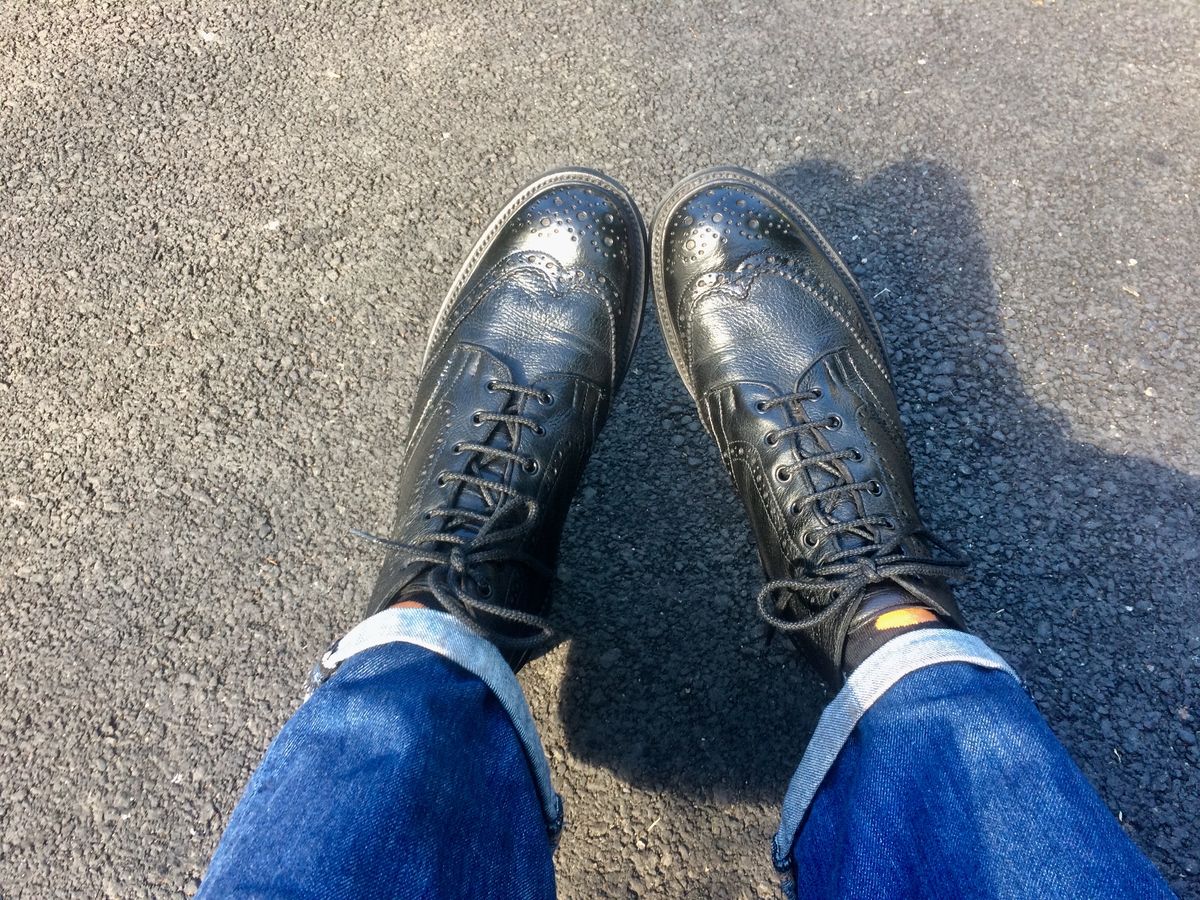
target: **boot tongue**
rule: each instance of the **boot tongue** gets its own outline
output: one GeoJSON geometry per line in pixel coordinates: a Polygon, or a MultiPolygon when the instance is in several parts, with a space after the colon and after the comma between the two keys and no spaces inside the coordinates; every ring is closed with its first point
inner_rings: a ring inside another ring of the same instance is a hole
{"type": "MultiPolygon", "coordinates": [[[[451,505],[456,509],[488,515],[505,500],[506,495],[474,484],[461,484],[451,505]]],[[[464,470],[466,475],[499,485],[506,482],[510,461],[502,458],[489,458],[485,453],[475,453],[464,470]]],[[[428,585],[434,566],[428,565],[421,568],[414,579],[399,592],[393,602],[414,601],[431,608],[443,609],[428,585]]],[[[511,449],[512,443],[509,424],[499,422],[490,423],[492,427],[486,438],[477,443],[503,450],[511,449]]],[[[439,533],[469,539],[475,537],[483,526],[482,522],[471,521],[461,516],[455,523],[439,533]]],[[[508,402],[500,409],[501,413],[514,413],[513,402],[508,402]]],[[[497,522],[494,526],[504,527],[505,522],[497,522]]]]}
{"type": "MultiPolygon", "coordinates": [[[[805,377],[798,382],[795,389],[797,393],[802,393],[815,387],[819,387],[824,398],[819,412],[814,412],[815,416],[824,417],[836,413],[846,419],[853,419],[853,410],[838,405],[836,409],[831,408],[831,401],[835,404],[844,395],[831,379],[819,379],[819,384],[811,377],[805,377]]],[[[854,494],[847,492],[820,504],[820,512],[834,522],[844,522],[859,518],[863,513],[859,506],[860,501],[854,494]]],[[[808,467],[815,492],[847,483],[842,471],[843,466],[835,461],[808,467]]],[[[819,429],[814,432],[803,432],[797,436],[798,448],[803,456],[809,457],[829,452],[831,448],[819,435],[823,432],[819,429]]],[[[839,549],[848,550],[870,546],[875,543],[874,537],[858,533],[843,532],[834,537],[839,549]]],[[[805,421],[805,412],[800,404],[794,404],[790,411],[797,421],[805,421]]]]}
{"type": "MultiPolygon", "coordinates": [[[[465,470],[467,475],[501,486],[510,480],[511,468],[514,464],[511,460],[481,452],[473,454],[465,470]]],[[[455,502],[456,508],[484,514],[489,514],[504,502],[508,495],[476,484],[462,484],[455,502]]],[[[517,442],[519,426],[501,422],[488,423],[490,428],[485,438],[478,440],[477,443],[505,451],[512,450],[517,442]]],[[[463,522],[450,533],[466,537],[474,536],[483,527],[481,523],[463,522]]],[[[519,397],[510,396],[499,412],[503,414],[517,415],[521,413],[519,397]]],[[[503,527],[506,523],[497,521],[496,526],[503,527]]]]}

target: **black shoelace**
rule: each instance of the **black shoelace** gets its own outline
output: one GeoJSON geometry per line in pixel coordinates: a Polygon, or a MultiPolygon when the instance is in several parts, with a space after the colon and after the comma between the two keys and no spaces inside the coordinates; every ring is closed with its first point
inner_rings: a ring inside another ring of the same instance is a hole
{"type": "MultiPolygon", "coordinates": [[[[795,577],[767,582],[757,596],[759,614],[772,627],[784,633],[806,630],[859,604],[870,585],[907,578],[954,578],[967,568],[967,562],[924,528],[901,528],[888,516],[858,515],[804,532],[800,540],[813,549],[825,538],[840,535],[857,537],[856,544],[825,554],[795,577]],[[903,543],[913,537],[945,555],[920,557],[908,554],[903,543]],[[802,602],[791,602],[789,594],[802,602]]],[[[833,463],[842,459],[861,460],[861,452],[854,448],[806,455],[795,463],[776,468],[775,477],[784,482],[811,467],[819,467],[838,480],[831,486],[816,491],[791,506],[792,515],[800,514],[806,506],[817,505],[831,519],[833,507],[845,500],[853,501],[857,510],[862,508],[857,496],[861,491],[878,496],[883,488],[877,481],[847,482],[833,463]]],[[[775,446],[782,440],[815,434],[818,429],[838,429],[841,419],[834,415],[826,419],[799,423],[767,434],[767,445],[775,446]]],[[[818,399],[821,395],[819,387],[758,402],[758,410],[764,412],[779,406],[818,399]]]]}
{"type": "Polygon", "coordinates": [[[487,384],[488,391],[508,393],[509,399],[504,412],[475,411],[471,420],[474,427],[489,428],[482,441],[461,441],[452,446],[453,453],[471,455],[463,472],[441,472],[436,483],[449,492],[450,502],[425,512],[425,519],[432,524],[429,533],[410,542],[401,542],[356,530],[351,533],[404,555],[409,563],[431,566],[426,583],[440,607],[504,650],[520,652],[542,646],[554,633],[545,618],[490,602],[493,591],[478,567],[486,563],[516,562],[549,579],[554,573],[538,560],[513,548],[536,525],[540,512],[537,501],[515,490],[503,474],[508,464],[519,465],[529,472],[537,472],[538,460],[513,451],[522,427],[540,436],[545,431],[537,421],[515,411],[522,395],[549,406],[554,398],[542,390],[494,379],[487,384]],[[481,624],[480,615],[531,633],[516,635],[481,624]],[[482,511],[454,504],[468,489],[482,501],[482,511]],[[499,438],[501,444],[489,443],[499,438]]]}

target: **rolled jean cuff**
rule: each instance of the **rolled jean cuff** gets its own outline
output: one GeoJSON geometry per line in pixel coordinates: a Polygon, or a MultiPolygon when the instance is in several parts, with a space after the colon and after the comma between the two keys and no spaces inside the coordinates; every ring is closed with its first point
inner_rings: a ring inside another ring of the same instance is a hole
{"type": "Polygon", "coordinates": [[[954,629],[916,630],[890,640],[858,666],[823,713],[800,763],[789,784],[782,806],[780,827],[773,841],[773,861],[778,871],[785,872],[790,868],[791,852],[807,811],[821,784],[861,718],[888,690],[907,674],[932,665],[953,662],[966,662],[988,669],[1004,671],[1017,678],[1008,664],[977,637],[954,629]]]}
{"type": "Polygon", "coordinates": [[[447,659],[480,679],[492,692],[508,715],[528,761],[552,843],[556,843],[563,826],[563,806],[561,798],[553,789],[548,761],[523,692],[511,668],[494,645],[468,629],[451,615],[440,611],[410,608],[384,610],[368,618],[339,640],[334,642],[314,667],[309,677],[307,696],[329,679],[343,662],[356,654],[386,644],[398,642],[420,646],[447,659]]]}

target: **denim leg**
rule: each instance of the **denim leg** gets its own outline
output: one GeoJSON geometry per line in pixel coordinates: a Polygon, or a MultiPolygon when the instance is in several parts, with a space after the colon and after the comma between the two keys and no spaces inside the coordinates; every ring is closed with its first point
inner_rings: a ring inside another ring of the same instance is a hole
{"type": "Polygon", "coordinates": [[[485,641],[427,611],[403,610],[363,623],[379,636],[382,623],[392,626],[384,641],[362,640],[363,625],[340,643],[359,644],[288,721],[253,776],[232,817],[201,886],[200,896],[274,896],[326,898],[461,897],[541,898],[554,896],[553,843],[562,819],[552,805],[550,817],[530,757],[534,749],[505,704],[524,703],[510,671],[475,665],[483,674],[465,669],[450,645],[460,641],[487,662],[503,661],[485,641]],[[508,678],[498,694],[485,680],[508,678]]]}
{"type": "Polygon", "coordinates": [[[1137,849],[1058,742],[1010,670],[983,662],[947,661],[904,671],[901,652],[891,661],[902,668],[893,684],[865,707],[801,817],[798,832],[782,832],[776,848],[792,836],[782,869],[790,870],[798,897],[1046,898],[1172,897],[1160,875],[1137,849]]]}

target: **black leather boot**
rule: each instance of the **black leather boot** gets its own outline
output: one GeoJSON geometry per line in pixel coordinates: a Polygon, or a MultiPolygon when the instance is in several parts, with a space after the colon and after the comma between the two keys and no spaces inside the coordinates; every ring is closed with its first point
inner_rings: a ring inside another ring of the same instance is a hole
{"type": "Polygon", "coordinates": [[[800,209],[774,185],[751,173],[733,168],[699,172],[675,187],[656,216],[652,239],[654,290],[660,321],[672,358],[721,454],[748,512],[769,582],[758,596],[759,611],[771,626],[790,635],[828,681],[840,683],[846,635],[865,599],[927,607],[948,624],[963,628],[962,616],[945,581],[965,565],[924,528],[916,506],[911,468],[881,334],[867,301],[845,265],[800,209]]]}
{"type": "Polygon", "coordinates": [[[552,172],[522,189],[487,228],[455,278],[434,323],[424,357],[400,483],[397,518],[391,539],[372,538],[390,548],[368,607],[368,615],[408,598],[446,611],[497,645],[516,669],[552,634],[544,618],[563,521],[590,451],[629,364],[638,335],[647,285],[646,238],[639,212],[623,188],[599,173],[575,169],[552,172]]]}

